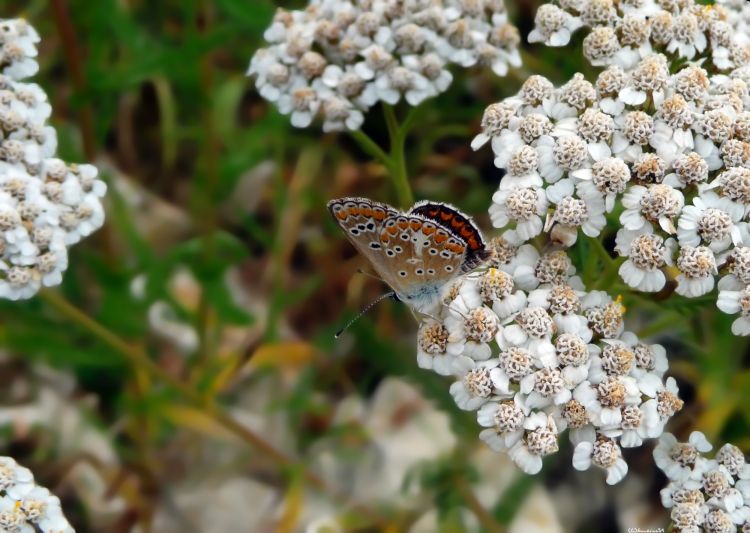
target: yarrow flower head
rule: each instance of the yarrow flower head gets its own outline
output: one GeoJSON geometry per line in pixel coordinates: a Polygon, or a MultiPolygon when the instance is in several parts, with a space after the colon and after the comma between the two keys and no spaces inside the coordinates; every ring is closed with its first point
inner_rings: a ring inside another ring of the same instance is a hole
{"type": "Polygon", "coordinates": [[[612,2],[608,0],[587,0],[541,5],[529,40],[562,47],[578,28],[590,28],[584,40],[584,55],[602,70],[594,81],[578,74],[557,89],[542,76],[530,76],[517,95],[490,106],[485,113],[481,131],[472,144],[474,150],[488,143],[494,151],[495,165],[505,171],[489,211],[495,227],[502,230],[504,239],[518,246],[544,233],[555,246],[572,247],[580,234],[600,239],[616,211],[620,216],[613,251],[624,259],[617,268],[623,281],[634,289],[652,293],[671,289],[689,299],[710,293],[720,275],[718,306],[722,311],[739,315],[732,328],[736,334],[750,335],[750,298],[746,289],[750,278],[741,255],[750,240],[747,217],[750,212],[750,65],[750,40],[745,32],[750,9],[744,2],[721,1],[709,9],[690,0],[675,2],[612,2]]]}
{"type": "Polygon", "coordinates": [[[21,80],[37,71],[35,43],[40,39],[31,26],[23,20],[0,20],[0,298],[15,299],[30,298],[43,286],[53,286],[59,284],[68,265],[68,248],[101,227],[105,219],[101,199],[106,191],[106,184],[99,179],[97,168],[87,164],[69,164],[55,157],[57,138],[55,130],[46,123],[52,111],[46,95],[39,86],[21,80]]]}
{"type": "Polygon", "coordinates": [[[445,287],[444,304],[422,322],[418,339],[418,365],[455,378],[450,390],[459,408],[477,412],[478,424],[484,428],[479,435],[493,450],[506,453],[523,471],[534,474],[540,470],[543,456],[558,452],[560,434],[566,430],[575,448],[573,466],[582,470],[594,465],[606,471],[608,484],[618,483],[628,471],[621,448],[640,446],[644,439],[659,437],[669,419],[682,407],[673,378],[663,379],[667,367],[664,347],[641,342],[634,334],[624,331],[624,307],[603,292],[587,292],[564,249],[541,253],[529,244],[515,246],[500,238],[489,244],[496,254],[485,269],[463,275],[445,287]]]}
{"type": "Polygon", "coordinates": [[[311,0],[305,11],[289,11],[279,9],[264,36],[269,46],[259,49],[253,56],[247,74],[255,77],[255,86],[263,98],[276,104],[281,113],[291,115],[291,123],[297,127],[308,127],[318,117],[322,118],[324,131],[359,129],[369,108],[379,102],[395,104],[404,98],[412,107],[446,90],[452,81],[449,65],[465,67],[480,65],[490,67],[498,76],[505,76],[509,66],[520,66],[518,47],[520,37],[517,28],[509,23],[503,0],[442,0],[434,2],[395,2],[380,0],[311,0]]]}
{"type": "Polygon", "coordinates": [[[666,54],[671,60],[683,59],[697,61],[705,58],[721,69],[743,66],[748,60],[748,39],[737,34],[747,35],[746,8],[742,2],[719,1],[710,9],[691,0],[677,2],[582,0],[575,2],[561,2],[539,6],[535,19],[535,27],[529,35],[529,42],[542,42],[548,46],[559,47],[567,45],[573,33],[580,29],[589,32],[584,39],[584,54],[594,66],[618,65],[630,70],[641,59],[656,51],[666,54]]]}
{"type": "Polygon", "coordinates": [[[0,457],[0,527],[5,531],[40,531],[44,533],[70,533],[74,531],[64,516],[60,504],[60,500],[45,488],[35,484],[33,474],[26,468],[19,465],[11,457],[0,457]]]}
{"type": "Polygon", "coordinates": [[[661,438],[653,453],[656,464],[664,473],[668,480],[667,486],[661,490],[662,505],[669,510],[673,525],[681,530],[706,531],[747,531],[750,527],[750,466],[739,448],[731,444],[725,444],[710,459],[704,455],[713,448],[702,433],[694,431],[687,442],[680,442],[672,435],[666,432],[661,438]]]}

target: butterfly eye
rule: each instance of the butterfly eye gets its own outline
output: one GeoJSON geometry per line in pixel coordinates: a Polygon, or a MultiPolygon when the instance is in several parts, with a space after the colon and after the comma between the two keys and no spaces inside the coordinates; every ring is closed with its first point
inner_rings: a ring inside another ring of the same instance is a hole
{"type": "Polygon", "coordinates": [[[445,250],[440,253],[441,257],[442,257],[446,259],[450,259],[451,255],[451,254],[449,251],[445,250]]]}
{"type": "Polygon", "coordinates": [[[423,275],[424,274],[424,270],[422,269],[416,269],[415,272],[415,274],[419,275],[423,275]]]}
{"type": "Polygon", "coordinates": [[[355,236],[358,236],[360,232],[360,230],[356,228],[351,228],[350,231],[351,234],[355,236]]]}
{"type": "Polygon", "coordinates": [[[452,272],[454,270],[453,267],[454,266],[448,265],[445,266],[445,271],[448,272],[452,272]]]}
{"type": "Polygon", "coordinates": [[[427,270],[427,274],[429,275],[433,275],[435,274],[435,270],[431,268],[427,270]]]}
{"type": "Polygon", "coordinates": [[[407,233],[402,233],[400,237],[402,240],[407,241],[409,240],[409,237],[407,233]]]}
{"type": "Polygon", "coordinates": [[[386,250],[387,257],[392,257],[396,255],[396,254],[397,253],[390,249],[386,250]]]}
{"type": "Polygon", "coordinates": [[[403,250],[404,249],[400,246],[395,246],[394,249],[396,253],[401,253],[403,250]]]}
{"type": "Polygon", "coordinates": [[[374,230],[375,228],[375,224],[371,222],[367,224],[366,229],[370,231],[374,230]]]}
{"type": "Polygon", "coordinates": [[[375,242],[371,242],[370,241],[369,246],[371,249],[380,249],[381,247],[381,245],[379,243],[375,242]]]}
{"type": "Polygon", "coordinates": [[[429,253],[430,255],[434,255],[433,256],[438,254],[438,250],[434,248],[430,248],[429,253]]]}
{"type": "Polygon", "coordinates": [[[407,272],[402,270],[403,271],[399,271],[399,275],[402,277],[406,277],[407,276],[407,272]]]}
{"type": "Polygon", "coordinates": [[[366,227],[364,224],[359,224],[358,223],[357,228],[361,233],[361,231],[365,231],[366,227]]]}

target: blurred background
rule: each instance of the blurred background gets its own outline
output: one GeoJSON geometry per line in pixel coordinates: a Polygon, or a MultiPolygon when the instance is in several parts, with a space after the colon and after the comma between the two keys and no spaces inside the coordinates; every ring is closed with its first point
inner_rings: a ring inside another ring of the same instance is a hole
{"type": "MultiPolygon", "coordinates": [[[[605,487],[602,471],[575,472],[570,465],[571,447],[564,440],[538,476],[530,477],[480,443],[474,414],[458,411],[448,393],[449,381],[415,366],[416,324],[406,306],[386,300],[335,341],[333,333],[387,288],[355,270],[365,265],[329,217],[324,206],[329,199],[352,194],[395,203],[395,195],[382,169],[345,134],[323,134],[318,127],[298,131],[255,93],[244,73],[277,7],[302,8],[306,2],[258,0],[3,0],[1,17],[26,17],[41,35],[38,82],[50,96],[63,160],[95,163],[108,184],[106,227],[71,250],[71,266],[59,291],[66,300],[33,299],[23,303],[0,302],[0,451],[33,470],[39,482],[60,496],[67,516],[78,532],[377,531],[612,531],[668,525],[657,494],[664,481],[651,462],[651,443],[627,453],[631,472],[617,488],[605,487]]],[[[580,51],[581,35],[561,50],[523,44],[524,67],[501,79],[485,69],[457,70],[450,91],[422,105],[408,144],[408,171],[416,197],[450,201],[472,215],[491,237],[486,211],[501,176],[488,149],[473,153],[469,145],[487,105],[515,93],[529,73],[545,74],[557,85],[579,71],[594,79],[580,51]]],[[[680,305],[627,298],[629,328],[666,344],[686,408],[673,422],[673,433],[701,428],[713,442],[731,441],[750,451],[750,406],[741,399],[750,377],[742,368],[747,342],[730,335],[730,320],[703,301],[680,305]]],[[[532,29],[536,1],[509,2],[510,17],[524,36],[532,29]]],[[[366,117],[364,131],[387,147],[387,130],[378,107],[366,117]]],[[[587,256],[585,248],[573,255],[580,265],[587,256]]]]}

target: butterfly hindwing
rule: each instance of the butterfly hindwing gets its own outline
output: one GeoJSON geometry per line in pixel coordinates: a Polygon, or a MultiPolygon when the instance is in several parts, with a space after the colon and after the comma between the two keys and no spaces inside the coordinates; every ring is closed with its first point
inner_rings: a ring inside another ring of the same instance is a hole
{"type": "Polygon", "coordinates": [[[383,247],[385,264],[381,274],[403,300],[412,301],[436,295],[442,285],[460,273],[465,254],[466,246],[435,223],[420,216],[402,214],[390,218],[385,221],[381,230],[380,240],[383,247]]]}
{"type": "Polygon", "coordinates": [[[467,244],[466,260],[462,267],[462,271],[466,272],[474,268],[479,264],[485,261],[489,255],[485,248],[484,240],[480,231],[473,221],[451,205],[437,202],[423,201],[414,205],[409,214],[417,214],[434,221],[451,232],[455,236],[467,244]]]}

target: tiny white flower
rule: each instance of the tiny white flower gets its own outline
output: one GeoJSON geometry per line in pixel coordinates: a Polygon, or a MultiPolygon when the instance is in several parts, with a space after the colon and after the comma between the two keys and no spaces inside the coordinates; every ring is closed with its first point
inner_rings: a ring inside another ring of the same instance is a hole
{"type": "Polygon", "coordinates": [[[582,24],[579,18],[574,16],[555,5],[551,4],[542,4],[538,9],[535,16],[535,26],[528,36],[528,42],[533,43],[542,42],[549,46],[558,47],[565,46],[570,40],[572,33],[576,31],[582,24]]]}
{"type": "Polygon", "coordinates": [[[742,234],[737,224],[744,215],[744,208],[733,202],[728,198],[722,197],[712,191],[703,191],[700,196],[695,197],[692,205],[685,206],[679,218],[677,236],[681,245],[695,247],[705,243],[713,252],[717,253],[725,250],[731,246],[742,244],[742,234]]]}
{"type": "Polygon", "coordinates": [[[493,203],[490,209],[490,215],[494,228],[504,228],[511,223],[515,223],[514,233],[523,241],[527,241],[539,234],[543,228],[542,216],[547,210],[547,200],[543,188],[528,187],[514,190],[498,190],[493,196],[493,203]]]}
{"type": "Polygon", "coordinates": [[[452,373],[460,380],[453,383],[450,388],[450,392],[459,408],[465,410],[475,410],[488,401],[494,390],[494,386],[489,371],[498,365],[498,361],[484,361],[478,362],[466,356],[459,356],[452,361],[452,373]]]}
{"type": "Polygon", "coordinates": [[[695,431],[690,434],[688,443],[679,443],[674,435],[667,433],[661,435],[653,453],[655,463],[665,474],[671,480],[681,482],[700,479],[703,472],[702,467],[696,468],[699,463],[706,461],[699,455],[711,450],[712,446],[701,432],[695,431]]]}
{"type": "Polygon", "coordinates": [[[526,418],[524,425],[526,432],[524,438],[512,446],[508,453],[512,460],[527,474],[537,474],[542,468],[542,457],[558,451],[557,430],[553,417],[540,412],[535,412],[526,418]]]}
{"type": "Polygon", "coordinates": [[[733,323],[731,327],[733,334],[740,336],[746,336],[750,335],[750,290],[746,287],[740,291],[730,290],[720,290],[717,301],[717,307],[726,314],[735,314],[739,313],[740,315],[733,323]]]}
{"type": "Polygon", "coordinates": [[[628,470],[627,464],[622,457],[622,451],[615,441],[601,435],[594,443],[586,441],[579,443],[575,448],[573,458],[573,466],[578,470],[587,470],[592,464],[606,470],[607,474],[606,482],[610,485],[619,483],[625,476],[628,470]]]}
{"type": "Polygon", "coordinates": [[[648,224],[637,230],[620,229],[617,234],[615,250],[623,257],[629,258],[619,267],[619,273],[622,279],[629,286],[645,292],[656,292],[662,289],[666,283],[666,277],[661,269],[667,265],[672,265],[671,257],[675,242],[671,239],[664,240],[661,236],[653,234],[653,228],[648,224]]]}

